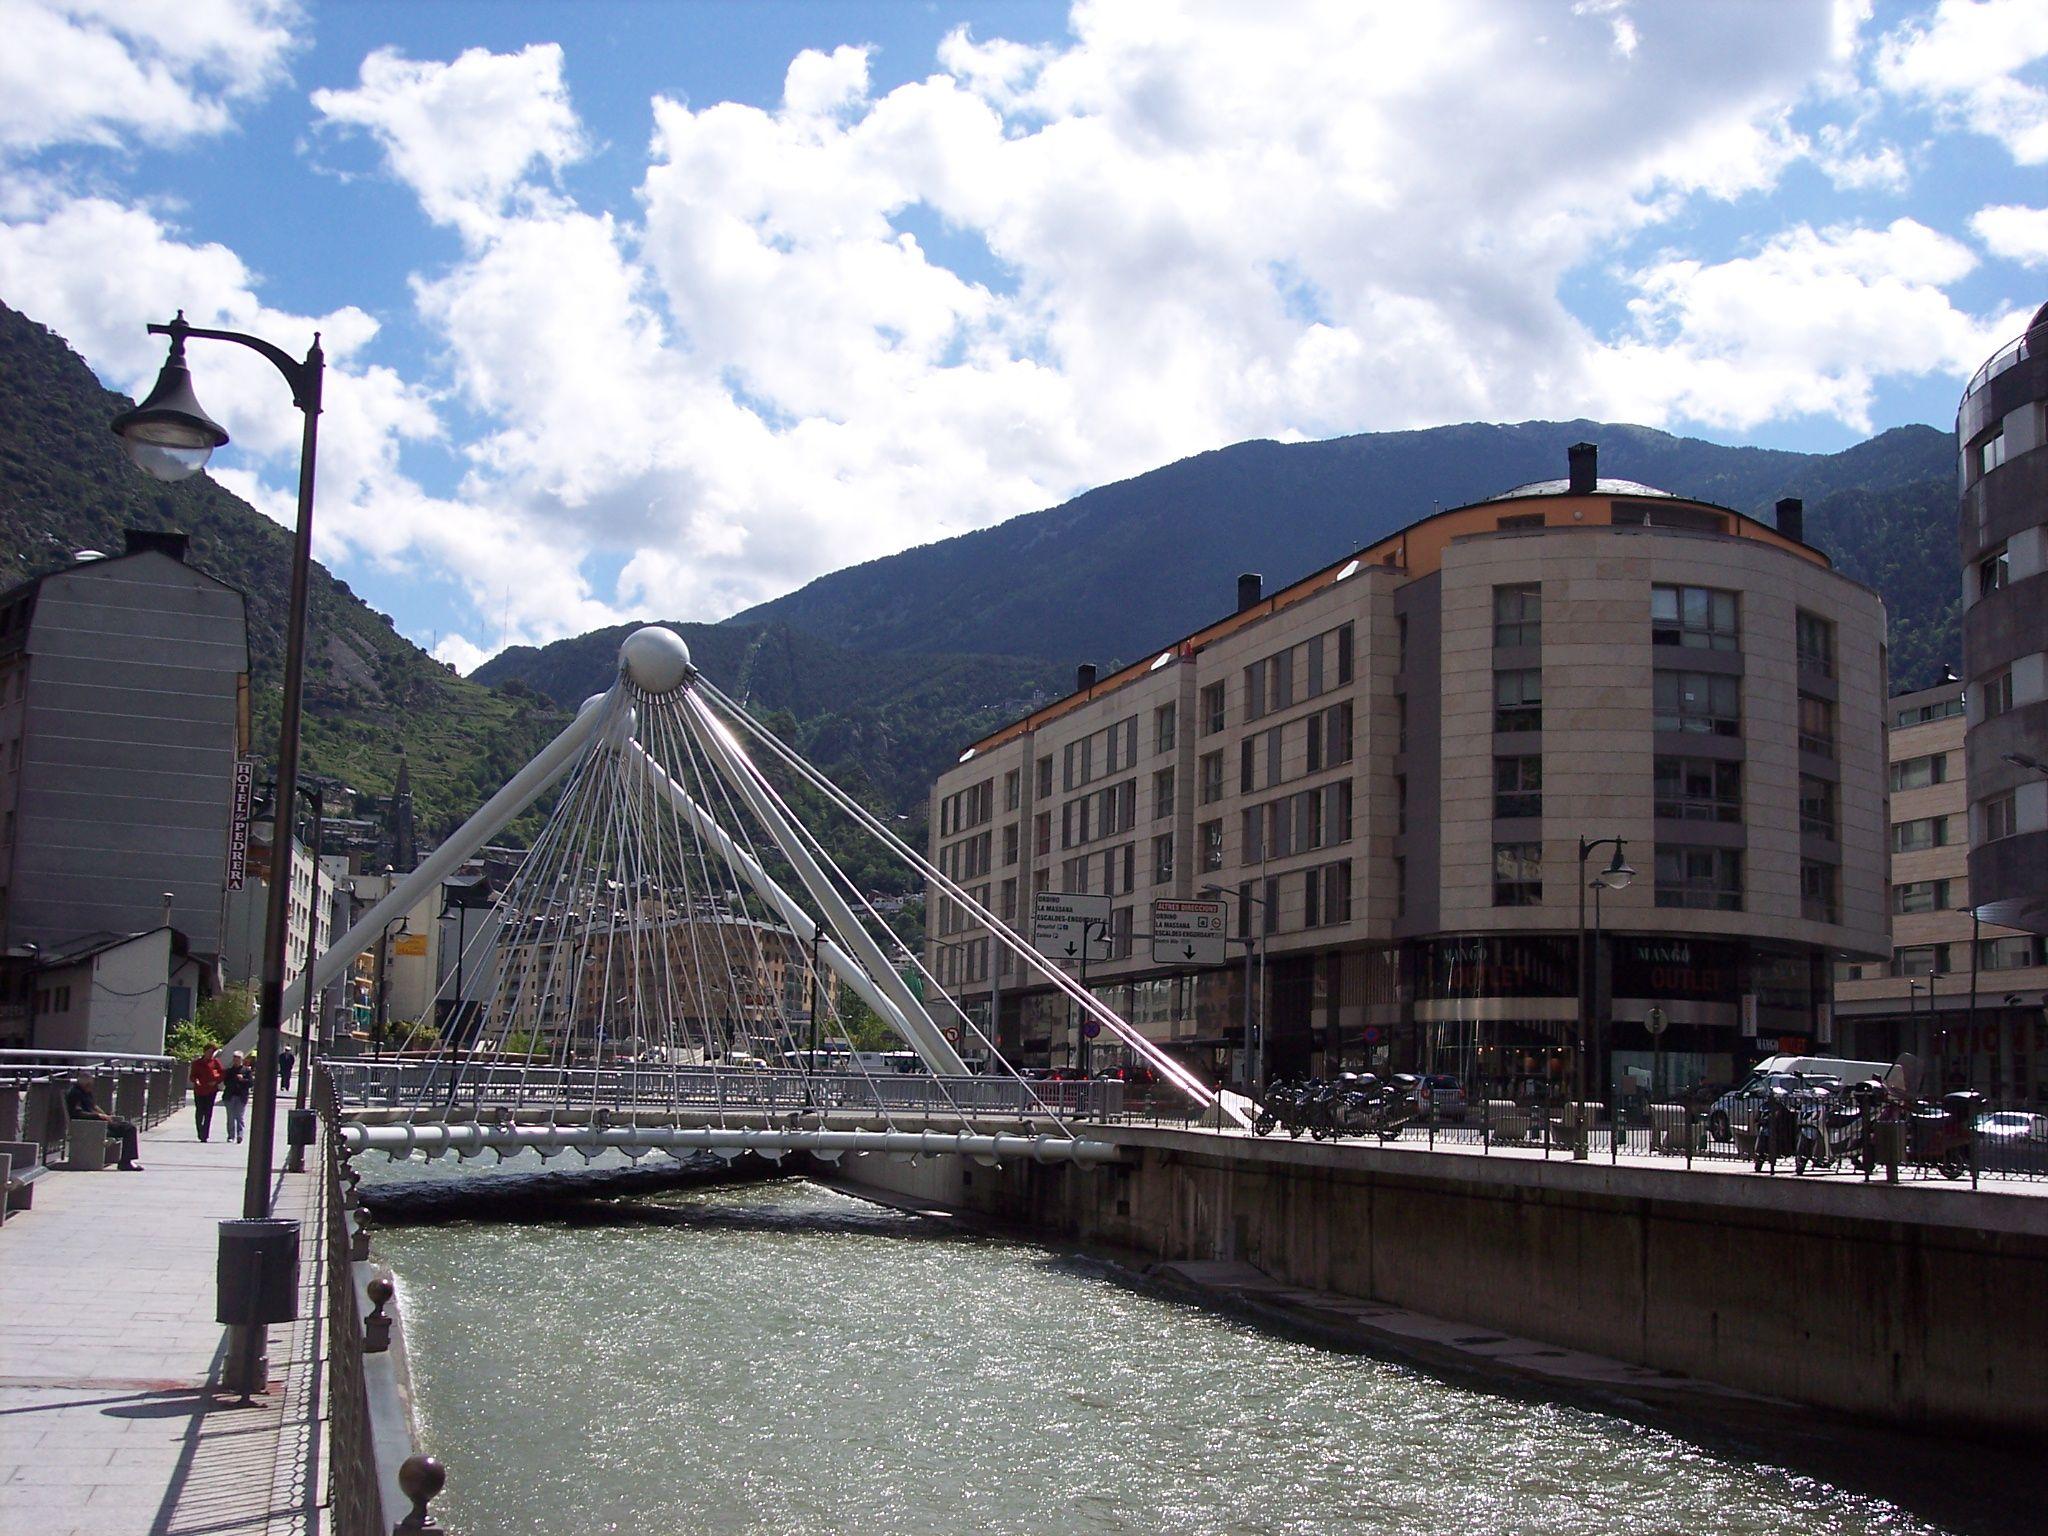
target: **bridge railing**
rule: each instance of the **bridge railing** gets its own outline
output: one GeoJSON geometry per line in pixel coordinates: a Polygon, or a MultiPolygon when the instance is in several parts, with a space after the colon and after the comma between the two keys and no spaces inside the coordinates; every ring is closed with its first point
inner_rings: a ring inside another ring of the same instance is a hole
{"type": "Polygon", "coordinates": [[[1116,1081],[1028,1081],[996,1076],[937,1077],[926,1074],[808,1074],[792,1071],[733,1071],[713,1067],[628,1064],[598,1067],[412,1060],[328,1062],[341,1109],[415,1110],[424,1116],[471,1115],[483,1110],[579,1112],[589,1110],[772,1113],[810,1109],[872,1111],[937,1119],[982,1115],[1103,1119],[1122,1115],[1124,1084],[1116,1081]]]}

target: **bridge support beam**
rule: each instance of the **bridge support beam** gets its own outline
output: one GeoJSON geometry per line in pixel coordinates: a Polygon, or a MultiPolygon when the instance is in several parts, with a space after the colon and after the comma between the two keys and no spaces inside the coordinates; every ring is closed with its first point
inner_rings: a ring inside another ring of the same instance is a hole
{"type": "Polygon", "coordinates": [[[917,1131],[838,1131],[811,1129],[546,1126],[472,1123],[343,1124],[340,1134],[346,1151],[378,1151],[402,1158],[416,1152],[432,1156],[448,1152],[471,1153],[489,1148],[503,1154],[529,1150],[717,1152],[723,1150],[776,1154],[800,1151],[829,1156],[865,1153],[932,1156],[957,1155],[985,1159],[1009,1158],[1094,1165],[1121,1159],[1122,1151],[1112,1143],[1071,1137],[917,1131]]]}

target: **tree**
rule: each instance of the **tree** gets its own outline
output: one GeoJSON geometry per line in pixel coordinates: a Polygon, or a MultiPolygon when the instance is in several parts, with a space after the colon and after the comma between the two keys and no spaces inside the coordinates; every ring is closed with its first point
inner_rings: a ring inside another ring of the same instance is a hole
{"type": "Polygon", "coordinates": [[[166,1053],[181,1060],[195,1060],[209,1046],[219,1048],[243,1028],[255,1014],[256,1002],[254,989],[244,983],[229,987],[200,1003],[193,1018],[174,1025],[167,1035],[166,1053]]]}

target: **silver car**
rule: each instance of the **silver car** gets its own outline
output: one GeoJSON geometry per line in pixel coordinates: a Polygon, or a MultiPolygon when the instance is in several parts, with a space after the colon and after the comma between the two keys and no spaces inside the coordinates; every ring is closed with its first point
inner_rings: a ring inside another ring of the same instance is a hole
{"type": "Polygon", "coordinates": [[[1795,1093],[1818,1086],[1835,1087],[1841,1083],[1838,1077],[1815,1074],[1755,1072],[1748,1079],[1714,1101],[1707,1115],[1707,1132],[1716,1142],[1729,1142],[1738,1134],[1754,1133],[1759,1112],[1772,1091],[1779,1088],[1795,1093]]]}

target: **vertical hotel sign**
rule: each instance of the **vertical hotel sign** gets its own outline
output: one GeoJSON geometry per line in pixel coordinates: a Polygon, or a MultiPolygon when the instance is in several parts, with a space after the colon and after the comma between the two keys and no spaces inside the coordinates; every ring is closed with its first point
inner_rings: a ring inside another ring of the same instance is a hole
{"type": "Polygon", "coordinates": [[[243,890],[247,873],[250,826],[253,801],[255,762],[253,757],[241,756],[235,762],[233,786],[233,804],[228,851],[226,889],[233,891],[243,890]]]}

